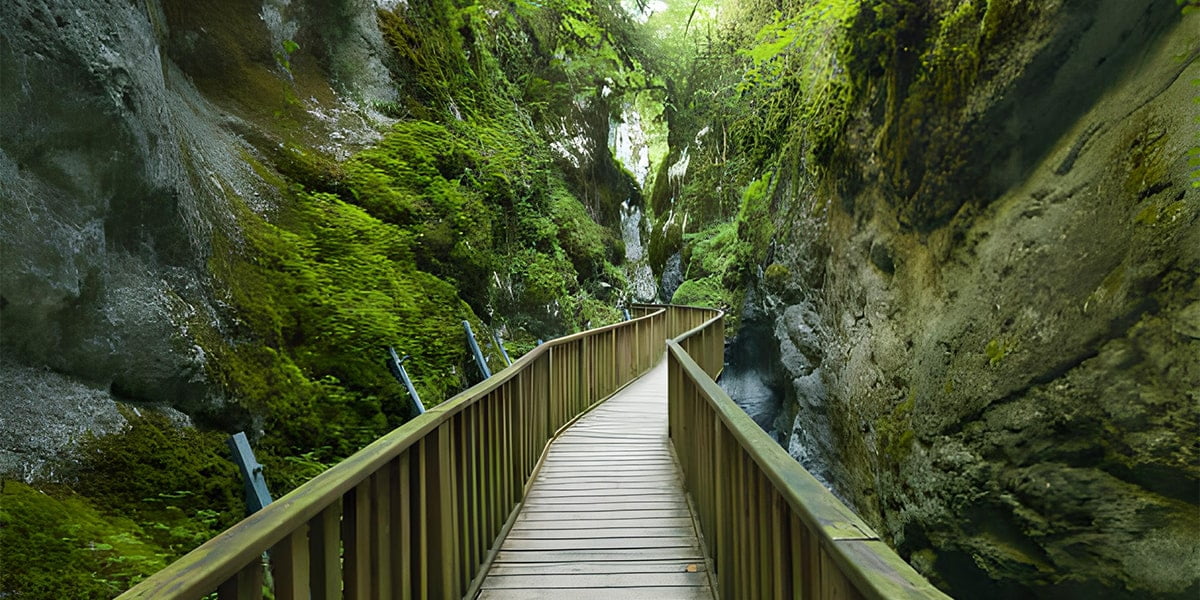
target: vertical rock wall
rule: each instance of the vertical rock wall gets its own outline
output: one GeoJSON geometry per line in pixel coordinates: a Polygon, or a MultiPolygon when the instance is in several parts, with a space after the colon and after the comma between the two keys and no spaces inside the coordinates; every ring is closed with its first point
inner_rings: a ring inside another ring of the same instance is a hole
{"type": "MultiPolygon", "coordinates": [[[[828,252],[815,308],[824,331],[823,395],[796,391],[794,398],[821,399],[819,407],[799,403],[793,440],[802,446],[829,433],[833,483],[923,571],[960,597],[1038,597],[1191,598],[1200,591],[1200,395],[1200,191],[1190,184],[1185,152],[1197,143],[1195,98],[1200,42],[1196,20],[1181,20],[1172,2],[1050,3],[1009,48],[1011,54],[989,60],[962,108],[950,117],[910,112],[901,118],[942,119],[936,127],[890,120],[885,90],[847,127],[844,170],[822,194],[831,202],[821,244],[828,252]],[[916,130],[908,145],[887,145],[897,129],[916,130]]],[[[811,326],[796,306],[777,313],[781,348],[809,337],[811,326]]],[[[786,363],[798,387],[812,367],[786,363]]]]}

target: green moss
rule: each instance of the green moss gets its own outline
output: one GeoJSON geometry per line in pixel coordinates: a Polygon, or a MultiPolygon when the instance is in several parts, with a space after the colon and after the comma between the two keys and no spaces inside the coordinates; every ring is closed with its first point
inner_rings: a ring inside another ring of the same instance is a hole
{"type": "MultiPolygon", "coordinates": [[[[603,275],[609,264],[617,264],[624,260],[624,246],[618,247],[619,239],[614,236],[612,232],[600,226],[589,216],[581,203],[567,192],[564,187],[556,186],[550,190],[549,206],[550,216],[556,228],[556,239],[581,277],[592,278],[603,275]]],[[[617,280],[609,283],[616,284],[617,280]]]]}
{"type": "Polygon", "coordinates": [[[1014,347],[1014,342],[1007,338],[993,338],[985,345],[984,353],[991,366],[997,366],[1007,355],[1011,353],[1014,347]]]}
{"type": "Polygon", "coordinates": [[[1160,208],[1154,203],[1149,203],[1141,209],[1134,218],[1134,222],[1140,225],[1151,226],[1155,225],[1158,221],[1160,216],[1160,208]]]}
{"type": "Polygon", "coordinates": [[[696,234],[684,237],[688,244],[686,252],[688,275],[717,275],[723,278],[728,273],[736,272],[738,257],[747,252],[738,236],[738,225],[734,222],[728,222],[710,228],[696,234]]]}
{"type": "MultiPolygon", "coordinates": [[[[649,261],[655,272],[661,273],[671,256],[683,250],[683,235],[681,219],[668,219],[656,226],[651,232],[648,242],[648,249],[649,261]]],[[[666,181],[666,175],[664,174],[660,177],[660,181],[666,181]]]]}
{"type": "Polygon", "coordinates": [[[671,299],[672,304],[704,306],[714,308],[728,308],[726,301],[726,291],[722,285],[719,277],[710,275],[702,278],[685,280],[677,289],[671,299]]]}
{"type": "Polygon", "coordinates": [[[1172,157],[1168,154],[1163,146],[1165,138],[1164,132],[1158,129],[1149,129],[1137,132],[1129,143],[1128,164],[1123,187],[1126,193],[1133,198],[1142,198],[1144,192],[1169,179],[1172,157]]]}
{"type": "Polygon", "coordinates": [[[915,406],[915,395],[910,392],[908,398],[895,406],[890,414],[878,419],[875,425],[875,431],[879,441],[878,445],[890,463],[891,468],[896,469],[904,462],[911,453],[912,447],[915,442],[915,433],[911,425],[912,412],[915,406]]]}
{"type": "Polygon", "coordinates": [[[15,481],[5,481],[0,499],[0,546],[6,559],[0,573],[0,593],[19,598],[110,598],[171,562],[242,518],[241,484],[224,444],[225,435],[174,426],[158,413],[146,412],[142,418],[128,411],[130,426],[120,434],[84,440],[76,463],[63,463],[63,476],[72,481],[72,488],[47,484],[42,491],[15,481]]]}
{"type": "Polygon", "coordinates": [[[1088,297],[1084,304],[1083,309],[1085,313],[1102,304],[1107,303],[1116,299],[1126,282],[1126,269],[1123,263],[1108,273],[1098,286],[1088,297]]]}
{"type": "MultiPolygon", "coordinates": [[[[908,0],[866,0],[852,22],[839,55],[848,72],[854,73],[853,100],[875,106],[873,118],[880,127],[877,148],[884,176],[893,189],[902,223],[926,231],[946,222],[972,197],[987,163],[962,152],[961,148],[989,148],[972,123],[976,117],[967,109],[968,95],[981,75],[995,73],[995,64],[1003,60],[1028,24],[1037,20],[1043,4],[1024,0],[967,0],[949,3],[931,3],[908,0]]],[[[845,171],[841,179],[854,183],[859,174],[845,171]]]]}
{"type": "MultiPolygon", "coordinates": [[[[194,513],[205,509],[222,513],[220,526],[228,526],[240,519],[242,514],[241,482],[237,470],[231,461],[226,442],[227,434],[174,425],[163,414],[147,409],[135,413],[131,410],[123,411],[129,423],[121,432],[101,437],[87,437],[82,441],[73,465],[70,469],[76,490],[125,515],[159,514],[167,508],[157,499],[161,493],[181,493],[177,501],[165,503],[171,512],[194,513]]],[[[170,540],[161,540],[166,547],[172,545],[170,540]]]]}
{"type": "Polygon", "coordinates": [[[764,173],[760,178],[753,181],[748,185],[741,198],[737,220],[737,230],[740,243],[736,260],[738,272],[743,279],[754,273],[754,266],[758,265],[767,252],[769,244],[775,233],[774,224],[771,219],[771,173],[764,173]]]}
{"type": "Polygon", "coordinates": [[[779,263],[773,263],[764,270],[764,283],[768,289],[775,293],[781,293],[785,291],[790,278],[790,269],[786,266],[779,263]]]}
{"type": "Polygon", "coordinates": [[[0,595],[16,598],[47,598],[80,599],[111,598],[147,575],[164,567],[176,555],[150,541],[146,530],[129,518],[102,511],[90,501],[63,489],[54,490],[53,495],[37,490],[18,481],[4,481],[0,499],[0,545],[4,558],[0,574],[0,595]]]}
{"type": "MultiPolygon", "coordinates": [[[[744,279],[743,264],[750,252],[750,245],[739,238],[738,222],[727,222],[709,228],[701,232],[684,236],[685,245],[683,250],[684,280],[671,299],[674,304],[692,304],[717,308],[728,309],[740,306],[744,291],[742,285],[744,279]]],[[[728,315],[726,325],[727,332],[735,331],[737,324],[736,315],[728,315]]]]}
{"type": "MultiPolygon", "coordinates": [[[[382,348],[392,346],[415,357],[412,371],[423,399],[434,404],[465,385],[461,377],[466,349],[459,323],[471,315],[453,286],[417,269],[412,233],[378,219],[332,195],[300,193],[275,225],[245,209],[239,217],[245,237],[241,248],[222,242],[231,252],[215,254],[213,269],[228,288],[239,315],[254,336],[246,341],[213,347],[220,379],[249,412],[270,415],[263,444],[269,455],[286,456],[317,450],[319,460],[332,461],[354,451],[409,415],[402,391],[382,366],[382,348]]],[[[298,482],[284,476],[283,490],[298,482]]]]}

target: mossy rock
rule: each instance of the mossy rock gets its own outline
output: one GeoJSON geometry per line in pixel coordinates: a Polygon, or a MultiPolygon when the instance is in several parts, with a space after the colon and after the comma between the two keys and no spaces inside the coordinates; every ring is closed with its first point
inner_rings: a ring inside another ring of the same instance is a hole
{"type": "Polygon", "coordinates": [[[137,411],[125,409],[128,427],[118,433],[100,437],[88,437],[81,443],[74,462],[67,472],[75,490],[115,513],[127,516],[149,526],[147,532],[157,545],[179,553],[186,552],[244,517],[243,485],[226,444],[228,433],[204,431],[172,423],[164,414],[148,409],[137,411]]]}

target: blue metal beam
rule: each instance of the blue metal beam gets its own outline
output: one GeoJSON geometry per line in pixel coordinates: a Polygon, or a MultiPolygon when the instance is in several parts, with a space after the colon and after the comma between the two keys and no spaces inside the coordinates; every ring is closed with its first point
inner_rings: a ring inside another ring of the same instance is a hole
{"type": "Polygon", "coordinates": [[[403,364],[410,356],[406,355],[402,358],[399,357],[393,348],[389,346],[387,349],[389,354],[388,358],[385,362],[394,377],[404,385],[418,415],[425,413],[425,408],[403,364]]]}
{"type": "Polygon", "coordinates": [[[495,344],[501,353],[507,365],[511,365],[513,361],[512,361],[503,345],[502,341],[497,330],[493,330],[492,337],[495,344]]]}
{"type": "Polygon", "coordinates": [[[234,460],[241,472],[244,484],[247,513],[252,514],[270,504],[272,500],[263,473],[263,466],[257,462],[244,432],[237,432],[226,441],[232,452],[234,460]]]}
{"type": "Polygon", "coordinates": [[[491,378],[491,371],[477,343],[469,322],[464,320],[462,324],[466,333],[469,346],[474,356],[474,358],[482,374],[484,379],[491,378]]]}

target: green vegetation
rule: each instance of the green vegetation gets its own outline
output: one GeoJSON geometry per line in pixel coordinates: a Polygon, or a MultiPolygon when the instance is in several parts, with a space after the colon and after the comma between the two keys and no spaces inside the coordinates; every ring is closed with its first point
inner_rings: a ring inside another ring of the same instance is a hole
{"type": "Polygon", "coordinates": [[[286,39],[281,42],[281,48],[282,52],[278,51],[274,54],[276,60],[290,76],[292,73],[290,58],[293,53],[299,50],[299,46],[294,40],[286,39]]]}
{"type": "MultiPolygon", "coordinates": [[[[755,284],[770,264],[772,242],[792,239],[794,228],[776,228],[776,222],[795,222],[810,215],[774,215],[773,207],[786,195],[810,195],[821,174],[834,167],[837,144],[854,103],[854,85],[844,64],[850,30],[861,4],[853,0],[832,2],[795,1],[780,5],[764,2],[745,2],[724,6],[715,26],[711,21],[693,39],[694,47],[688,61],[669,78],[674,110],[670,110],[672,155],[668,161],[681,163],[687,148],[688,172],[669,180],[665,173],[659,173],[650,201],[660,227],[650,238],[651,262],[659,269],[674,252],[682,253],[686,278],[698,280],[683,290],[705,288],[722,297],[722,303],[739,308],[746,287],[755,284]],[[721,224],[735,224],[738,244],[730,249],[735,262],[719,272],[689,261],[707,254],[695,244],[713,237],[721,224]],[[725,291],[715,290],[710,276],[718,273],[725,291]]],[[[818,214],[816,203],[798,202],[792,204],[818,214]]]]}
{"type": "Polygon", "coordinates": [[[994,366],[998,365],[1013,349],[1013,343],[1009,340],[1005,338],[993,338],[985,345],[984,353],[989,362],[989,365],[994,366]]]}
{"type": "Polygon", "coordinates": [[[619,317],[614,307],[625,284],[613,233],[597,224],[574,194],[523,104],[547,107],[546,94],[599,93],[597,86],[622,84],[600,74],[624,73],[623,85],[640,85],[636,62],[617,53],[599,12],[586,3],[565,3],[548,12],[517,4],[436,1],[378,13],[381,29],[399,57],[395,74],[405,95],[389,112],[401,118],[376,145],[338,165],[310,149],[288,146],[246,159],[269,180],[277,180],[285,199],[278,212],[265,217],[244,206],[238,213],[239,234],[219,237],[211,268],[226,285],[240,331],[208,334],[218,377],[247,413],[267,418],[259,446],[269,481],[279,490],[289,489],[410,417],[404,393],[382,366],[382,348],[390,345],[414,357],[410,371],[425,402],[441,402],[470,383],[465,342],[459,323],[466,318],[484,339],[490,327],[504,327],[516,347],[619,317]],[[589,58],[568,63],[533,54],[515,42],[532,34],[567,53],[589,58]],[[527,80],[532,74],[561,85],[549,87],[527,80]]]}
{"type": "Polygon", "coordinates": [[[68,485],[46,485],[42,491],[15,481],[5,481],[0,496],[0,549],[4,557],[0,578],[0,589],[18,598],[110,598],[239,520],[244,515],[240,479],[225,447],[225,434],[176,426],[160,413],[144,411],[142,416],[126,410],[129,426],[117,434],[84,440],[75,460],[57,466],[68,485]]]}
{"type": "Polygon", "coordinates": [[[887,467],[896,472],[911,453],[912,447],[915,442],[915,433],[911,425],[912,414],[915,406],[915,396],[910,392],[909,397],[895,406],[890,414],[879,418],[876,422],[874,430],[877,436],[877,447],[883,452],[882,456],[888,460],[887,467]]]}
{"type": "Polygon", "coordinates": [[[779,263],[772,263],[765,269],[763,279],[765,286],[773,293],[780,294],[784,293],[788,284],[790,276],[790,269],[786,266],[779,263]]]}
{"type": "Polygon", "coordinates": [[[195,316],[186,324],[209,358],[209,375],[233,402],[219,413],[191,415],[210,431],[176,427],[159,414],[128,415],[131,426],[121,434],[85,441],[59,485],[5,483],[0,533],[4,556],[38,557],[18,566],[5,559],[0,594],[26,598],[108,598],[242,518],[242,485],[225,447],[226,432],[247,429],[274,496],[280,496],[411,417],[409,400],[382,364],[386,345],[413,356],[408,368],[425,403],[440,403],[475,381],[460,322],[468,319],[494,362],[499,352],[487,341],[493,329],[502,329],[510,351],[529,351],[535,341],[618,320],[627,282],[619,264],[625,255],[611,217],[627,196],[628,178],[618,169],[602,177],[575,171],[550,151],[547,136],[564,117],[582,121],[576,105],[591,101],[597,110],[653,86],[616,4],[561,0],[538,4],[495,0],[435,0],[377,12],[379,27],[395,54],[391,66],[400,95],[376,107],[396,121],[377,144],[342,161],[323,154],[308,128],[307,96],[325,102],[329,91],[307,38],[285,41],[272,55],[257,58],[240,46],[263,33],[257,26],[228,27],[209,11],[187,24],[212,30],[224,66],[186,62],[204,93],[252,123],[243,134],[252,147],[240,157],[271,189],[277,202],[249,201],[222,184],[233,218],[214,231],[208,267],[215,281],[222,319],[195,316]]]}
{"type": "Polygon", "coordinates": [[[3,482],[0,507],[0,546],[5,557],[4,568],[0,570],[0,589],[15,598],[53,598],[76,599],[111,598],[147,574],[165,566],[172,556],[162,548],[146,541],[147,532],[130,518],[101,511],[88,501],[68,493],[56,498],[55,490],[41,491],[19,482],[9,480],[3,482]]]}

